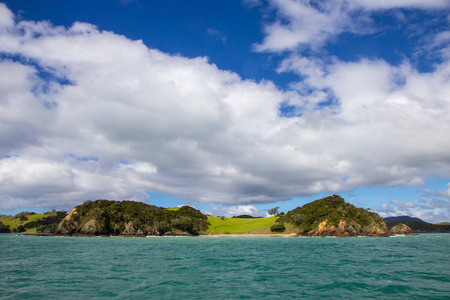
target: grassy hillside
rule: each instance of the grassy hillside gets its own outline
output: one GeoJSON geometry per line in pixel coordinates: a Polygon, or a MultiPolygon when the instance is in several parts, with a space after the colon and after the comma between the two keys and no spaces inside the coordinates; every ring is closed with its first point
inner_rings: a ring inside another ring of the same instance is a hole
{"type": "MultiPolygon", "coordinates": [[[[277,217],[255,218],[224,218],[218,217],[208,216],[208,222],[211,224],[206,232],[208,234],[274,234],[274,232],[271,232],[270,227],[274,224],[277,217]]],[[[294,228],[286,226],[285,234],[295,232],[294,228]]]]}
{"type": "Polygon", "coordinates": [[[434,223],[434,225],[450,225],[450,222],[437,222],[439,223],[434,223]]]}
{"type": "MultiPolygon", "coordinates": [[[[44,214],[29,214],[31,215],[26,214],[26,220],[23,218],[15,217],[20,214],[18,214],[15,216],[4,215],[0,215],[0,222],[8,226],[9,224],[11,231],[15,228],[17,229],[19,226],[27,224],[27,223],[39,221],[47,217],[55,217],[57,213],[56,211],[51,211],[44,214]]],[[[26,228],[26,232],[36,232],[37,228],[35,227],[33,228],[26,228]]]]}

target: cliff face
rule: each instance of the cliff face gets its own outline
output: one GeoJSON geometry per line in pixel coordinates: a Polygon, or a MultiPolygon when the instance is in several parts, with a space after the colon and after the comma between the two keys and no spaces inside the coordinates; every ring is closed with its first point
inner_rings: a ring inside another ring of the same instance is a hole
{"type": "Polygon", "coordinates": [[[208,225],[206,216],[199,211],[189,206],[185,206],[176,211],[170,211],[164,208],[133,201],[118,201],[98,200],[96,201],[87,201],[80,205],[75,207],[60,223],[55,234],[60,235],[112,235],[133,236],[181,234],[192,235],[197,235],[205,231],[208,225]]]}
{"type": "Polygon", "coordinates": [[[280,221],[292,224],[298,227],[300,235],[313,236],[387,236],[391,235],[383,219],[377,214],[362,208],[358,208],[346,202],[340,196],[335,195],[317,200],[288,212],[280,221]]]}

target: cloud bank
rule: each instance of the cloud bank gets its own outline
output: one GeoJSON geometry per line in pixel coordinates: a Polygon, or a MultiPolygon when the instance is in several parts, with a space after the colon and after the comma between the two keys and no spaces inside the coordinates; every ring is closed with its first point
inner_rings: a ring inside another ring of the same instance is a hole
{"type": "MultiPolygon", "coordinates": [[[[212,203],[224,205],[245,205],[271,202],[323,192],[339,193],[360,186],[423,185],[428,175],[450,177],[450,62],[444,61],[430,73],[419,73],[407,60],[399,66],[392,66],[382,60],[364,60],[350,63],[337,60],[329,64],[293,53],[280,65],[279,72],[296,72],[305,79],[292,85],[292,90],[282,91],[269,81],[256,82],[241,79],[237,74],[219,69],[205,57],[191,58],[167,54],[112,32],[101,31],[91,24],[75,23],[69,28],[55,26],[48,22],[16,21],[6,5],[0,5],[0,82],[0,159],[0,209],[8,210],[23,206],[68,208],[85,200],[97,198],[147,200],[149,192],[165,193],[185,199],[190,203],[212,203]]],[[[267,42],[271,33],[266,30],[268,35],[260,50],[273,50],[267,42]]],[[[285,48],[293,47],[302,41],[286,43],[285,48]]],[[[330,28],[325,19],[321,28],[330,28]]]]}

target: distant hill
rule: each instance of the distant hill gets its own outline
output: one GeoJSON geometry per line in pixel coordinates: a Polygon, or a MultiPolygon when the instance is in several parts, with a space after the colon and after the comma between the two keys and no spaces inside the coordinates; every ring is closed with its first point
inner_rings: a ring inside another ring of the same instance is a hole
{"type": "Polygon", "coordinates": [[[419,222],[426,223],[426,222],[420,219],[415,217],[405,216],[390,216],[392,217],[387,217],[383,218],[384,221],[393,222],[397,222],[414,221],[419,222]]]}
{"type": "Polygon", "coordinates": [[[450,225],[439,225],[416,221],[386,221],[386,226],[387,224],[388,229],[390,229],[397,225],[397,224],[402,223],[408,226],[412,229],[414,233],[450,233],[450,225]]]}
{"type": "Polygon", "coordinates": [[[244,214],[244,215],[233,216],[232,218],[242,218],[246,219],[257,218],[263,218],[261,217],[255,217],[251,215],[244,214]]]}

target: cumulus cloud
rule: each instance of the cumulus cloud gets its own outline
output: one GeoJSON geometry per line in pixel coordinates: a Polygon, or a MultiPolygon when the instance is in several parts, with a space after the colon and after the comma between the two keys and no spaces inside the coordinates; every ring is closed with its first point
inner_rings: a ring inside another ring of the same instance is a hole
{"type": "Polygon", "coordinates": [[[236,206],[230,206],[225,208],[223,207],[215,207],[210,211],[206,210],[201,212],[207,214],[217,216],[231,217],[235,216],[244,215],[250,215],[254,217],[266,217],[268,212],[264,212],[259,210],[253,205],[238,205],[236,206]]]}
{"type": "Polygon", "coordinates": [[[448,9],[450,6],[449,2],[445,0],[398,0],[394,1],[388,0],[382,1],[360,0],[338,0],[332,1],[320,0],[316,1],[302,0],[270,0],[269,4],[276,13],[276,17],[274,21],[265,24],[263,28],[265,35],[263,42],[259,44],[255,44],[254,49],[260,52],[275,52],[290,51],[304,47],[316,49],[321,47],[328,41],[345,32],[363,34],[377,31],[374,20],[371,15],[372,13],[390,9],[396,9],[400,8],[409,9],[448,9]]]}
{"type": "Polygon", "coordinates": [[[4,3],[0,3],[0,30],[4,30],[6,28],[14,26],[14,16],[13,14],[7,7],[4,3]]]}
{"type": "MultiPolygon", "coordinates": [[[[205,57],[188,58],[166,54],[111,32],[101,31],[91,24],[76,23],[69,28],[54,26],[47,22],[20,21],[0,31],[0,78],[9,84],[0,86],[0,195],[0,209],[13,209],[20,206],[60,207],[67,209],[85,200],[99,198],[144,200],[148,198],[146,192],[158,192],[185,199],[190,203],[212,203],[237,206],[236,211],[244,212],[245,205],[271,202],[323,192],[337,193],[360,186],[371,185],[379,186],[420,185],[428,174],[450,176],[450,140],[446,137],[450,131],[450,63],[441,63],[433,73],[419,74],[407,61],[400,66],[392,66],[383,61],[363,60],[351,63],[338,61],[328,64],[309,58],[293,55],[279,68],[301,74],[306,80],[293,85],[292,91],[282,91],[269,81],[255,82],[241,79],[237,74],[219,69],[205,57]],[[295,106],[295,113],[288,118],[279,110],[286,105],[295,106]]],[[[0,13],[14,20],[11,13],[3,9],[0,13]]]]}
{"type": "Polygon", "coordinates": [[[401,216],[405,215],[417,217],[427,222],[433,223],[438,222],[448,222],[450,219],[450,183],[447,185],[448,189],[444,190],[430,191],[432,190],[425,189],[419,201],[415,202],[409,201],[404,201],[393,199],[389,203],[384,203],[373,209],[383,217],[392,216],[401,216]]]}

